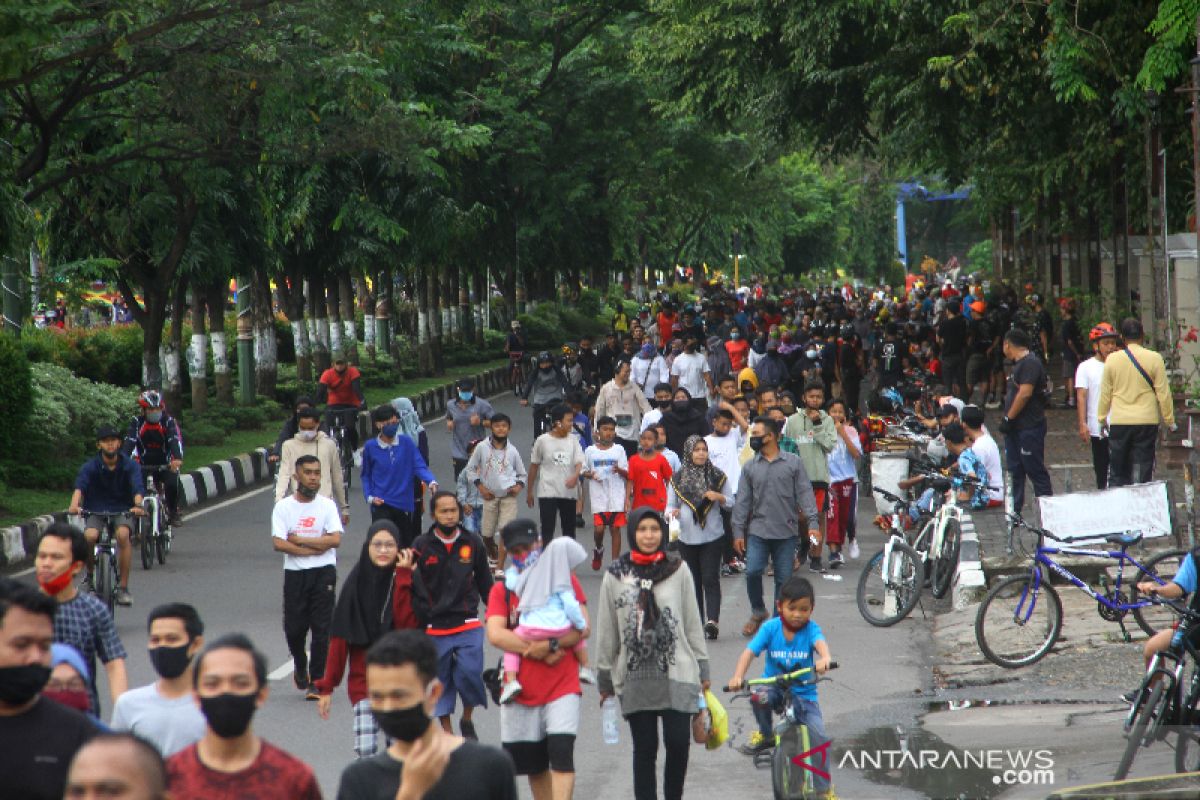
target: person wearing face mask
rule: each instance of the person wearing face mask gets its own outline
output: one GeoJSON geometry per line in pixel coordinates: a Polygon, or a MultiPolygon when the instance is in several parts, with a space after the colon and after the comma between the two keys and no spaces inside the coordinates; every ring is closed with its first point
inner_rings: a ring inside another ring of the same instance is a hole
{"type": "Polygon", "coordinates": [[[697,407],[687,389],[680,387],[674,391],[672,407],[663,413],[662,423],[666,431],[666,446],[678,456],[682,456],[685,441],[692,435],[705,436],[711,431],[704,409],[697,407]]]}
{"type": "Polygon", "coordinates": [[[478,444],[472,452],[465,471],[468,480],[478,489],[482,504],[480,534],[485,542],[495,541],[497,573],[503,571],[506,555],[504,545],[498,540],[497,531],[517,516],[517,497],[526,486],[527,476],[524,464],[517,448],[509,442],[511,419],[503,413],[493,416],[490,436],[478,444]]]}
{"type": "Polygon", "coordinates": [[[154,476],[158,484],[163,488],[171,525],[181,525],[182,519],[179,509],[179,474],[183,459],[183,436],[177,420],[166,412],[165,403],[160,393],[151,389],[141,393],[138,400],[141,412],[131,420],[122,448],[125,455],[138,461],[142,468],[143,478],[154,476]]]}
{"type": "Polygon", "coordinates": [[[451,434],[451,452],[454,468],[455,480],[465,467],[469,457],[468,446],[469,442],[485,438],[495,410],[488,401],[475,395],[473,379],[466,377],[459,380],[456,385],[457,396],[447,404],[446,421],[447,429],[451,434]]]}
{"type": "Polygon", "coordinates": [[[100,728],[104,726],[91,711],[91,699],[89,691],[90,673],[81,653],[73,646],[55,641],[51,648],[51,671],[48,681],[41,693],[44,697],[88,715],[100,728]]]}
{"type": "Polygon", "coordinates": [[[645,342],[635,356],[629,360],[631,372],[630,379],[649,401],[653,401],[657,391],[657,385],[670,382],[670,375],[666,362],[651,342],[645,342]]]}
{"type": "Polygon", "coordinates": [[[530,376],[521,394],[521,406],[533,405],[534,437],[538,437],[549,428],[547,414],[551,407],[560,403],[565,399],[568,391],[568,384],[565,376],[548,351],[543,351],[538,354],[537,367],[530,376]]]}
{"type": "Polygon", "coordinates": [[[358,562],[347,577],[336,606],[330,632],[330,644],[325,673],[315,684],[319,693],[318,712],[322,720],[329,720],[333,691],[339,685],[348,663],[347,691],[354,711],[353,725],[354,750],[358,758],[368,758],[378,753],[377,738],[378,728],[367,699],[366,658],[367,649],[390,630],[420,627],[411,604],[413,551],[400,547],[400,533],[392,522],[379,519],[368,530],[358,562]]]}
{"type": "Polygon", "coordinates": [[[730,330],[728,341],[724,342],[724,347],[729,357],[732,372],[739,373],[748,367],[748,352],[750,347],[740,328],[734,327],[730,330]]]}
{"type": "Polygon", "coordinates": [[[688,393],[690,402],[702,413],[707,407],[707,398],[715,396],[714,375],[707,359],[699,350],[699,342],[693,335],[684,340],[684,349],[671,364],[670,371],[672,389],[685,389],[688,393]]]}
{"type": "Polygon", "coordinates": [[[366,653],[367,683],[372,713],[378,725],[392,741],[387,750],[373,757],[354,762],[341,773],[337,796],[341,800],[375,800],[380,797],[399,800],[515,800],[517,796],[513,763],[500,749],[452,735],[433,723],[431,714],[445,689],[437,677],[438,653],[430,637],[415,631],[395,631],[386,634],[366,653]]]}
{"type": "Polygon", "coordinates": [[[673,391],[669,383],[659,383],[654,388],[651,410],[645,413],[642,418],[639,433],[648,429],[661,422],[663,414],[671,407],[673,391]]]}
{"type": "Polygon", "coordinates": [[[324,675],[336,580],[336,548],[340,546],[343,526],[333,502],[318,493],[323,465],[314,455],[303,455],[295,462],[296,492],[275,503],[270,526],[274,550],[284,554],[283,629],[294,664],[294,683],[311,701],[320,699],[314,683],[324,675]],[[312,636],[311,665],[305,648],[310,631],[312,636]]]}
{"type": "Polygon", "coordinates": [[[268,461],[274,464],[281,461],[282,449],[285,442],[295,437],[298,427],[299,414],[303,409],[314,407],[314,402],[310,396],[301,395],[296,398],[293,414],[286,419],[281,428],[275,443],[268,456],[268,461]]]}
{"type": "Polygon", "coordinates": [[[92,549],[79,529],[64,522],[58,522],[49,526],[39,539],[35,560],[35,573],[39,588],[58,604],[54,621],[55,641],[70,645],[81,654],[87,669],[91,711],[99,715],[101,707],[95,681],[97,656],[104,665],[113,703],[127,688],[126,653],[108,609],[94,594],[79,591],[75,581],[84,567],[84,562],[92,549]]]}
{"type": "Polygon", "coordinates": [[[0,578],[0,776],[0,793],[7,797],[52,800],[62,799],[70,760],[79,749],[98,732],[95,723],[84,714],[63,704],[47,699],[40,694],[51,676],[51,654],[54,631],[53,621],[57,610],[54,599],[17,580],[0,578]]]}
{"type": "Polygon", "coordinates": [[[412,438],[401,434],[399,416],[392,404],[384,404],[373,410],[372,417],[378,435],[364,444],[361,477],[363,493],[373,521],[385,519],[394,523],[399,531],[402,545],[408,547],[419,534],[415,521],[415,487],[419,487],[418,479],[428,485],[431,491],[437,491],[438,483],[412,438]]]}
{"type": "Polygon", "coordinates": [[[361,374],[355,366],[348,364],[346,357],[341,354],[335,354],[332,366],[324,371],[319,379],[317,390],[317,402],[327,404],[326,409],[325,429],[331,430],[336,417],[341,417],[345,423],[349,447],[355,452],[358,448],[358,427],[356,423],[358,409],[366,409],[365,398],[361,383],[361,374]]]}
{"type": "Polygon", "coordinates": [[[171,603],[154,608],[148,616],[149,659],[159,679],[153,683],[126,692],[117,700],[112,717],[112,729],[120,731],[129,731],[154,745],[163,756],[167,757],[200,740],[205,735],[206,721],[191,696],[193,659],[204,645],[203,623],[195,608],[185,603],[171,603]]]}
{"type": "Polygon", "coordinates": [[[266,658],[244,634],[235,633],[222,636],[203,648],[196,659],[193,680],[193,697],[207,723],[204,738],[167,759],[168,787],[172,800],[207,800],[232,797],[283,798],[290,800],[320,800],[322,795],[313,771],[306,763],[257,736],[251,725],[255,713],[266,701],[269,694],[266,658]]]}
{"type": "Polygon", "coordinates": [[[275,495],[276,504],[296,490],[297,480],[293,468],[298,459],[304,456],[311,456],[320,463],[321,471],[320,495],[335,502],[340,514],[343,526],[349,522],[349,508],[337,445],[333,438],[319,428],[320,414],[316,408],[308,408],[299,412],[298,430],[294,438],[284,444],[279,472],[276,478],[275,495]]]}
{"type": "Polygon", "coordinates": [[[451,719],[458,697],[462,698],[463,712],[458,729],[465,738],[477,739],[472,719],[474,707],[487,706],[486,690],[482,681],[484,630],[478,611],[481,600],[488,597],[494,581],[482,538],[462,528],[460,508],[454,492],[437,492],[431,503],[435,524],[413,543],[414,559],[412,601],[414,611],[424,630],[434,641],[438,655],[437,676],[444,690],[436,705],[436,714],[446,732],[451,733],[451,719]]]}

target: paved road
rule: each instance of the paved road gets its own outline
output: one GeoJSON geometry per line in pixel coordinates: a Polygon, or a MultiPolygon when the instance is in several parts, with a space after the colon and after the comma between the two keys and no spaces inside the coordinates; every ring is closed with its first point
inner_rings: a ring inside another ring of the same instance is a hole
{"type": "MultiPolygon", "coordinates": [[[[289,659],[281,628],[282,564],[270,544],[271,493],[261,488],[193,512],[180,532],[169,564],[146,573],[136,565],[131,587],[136,602],[132,609],[117,609],[117,627],[131,655],[129,665],[130,686],[146,684],[155,678],[145,652],[145,614],[158,603],[176,600],[194,603],[205,620],[210,637],[235,630],[247,633],[267,655],[273,674],[271,698],[255,719],[255,729],[263,736],[312,764],[328,797],[335,793],[340,770],[352,759],[350,706],[343,689],[337,692],[330,721],[319,720],[315,703],[305,702],[292,683],[289,659]]],[[[929,698],[927,659],[929,628],[920,616],[889,629],[873,629],[860,619],[853,599],[858,571],[853,563],[843,573],[844,581],[818,580],[815,619],[819,621],[842,668],[820,690],[827,730],[842,742],[876,729],[911,725],[929,698]]],[[[576,754],[578,797],[632,798],[630,745],[627,730],[616,747],[602,742],[598,696],[587,686],[576,754]]],[[[753,769],[748,759],[729,747],[711,752],[692,748],[687,795],[697,797],[702,790],[715,789],[732,799],[770,796],[770,772],[753,769]]],[[[749,612],[742,578],[725,578],[722,638],[709,643],[715,681],[725,682],[745,644],[739,630],[749,612]]],[[[356,480],[351,507],[351,522],[341,550],[339,573],[343,578],[358,554],[369,516],[356,480]]],[[[843,770],[834,777],[843,798],[899,798],[925,795],[869,782],[863,776],[843,770]]],[[[427,425],[434,472],[449,486],[453,475],[444,424],[427,425]]],[[[513,440],[527,453],[533,431],[529,413],[508,396],[495,399],[494,405],[515,419],[513,440]]],[[[494,708],[477,714],[477,727],[483,742],[499,744],[498,713],[494,708]]],[[[730,709],[735,744],[742,742],[754,723],[747,705],[730,709]]],[[[876,550],[882,535],[869,528],[870,513],[863,511],[858,529],[865,531],[864,553],[876,550]]],[[[598,596],[599,575],[585,566],[579,576],[589,597],[598,596]]],[[[529,797],[527,784],[521,783],[521,797],[529,797]]]]}

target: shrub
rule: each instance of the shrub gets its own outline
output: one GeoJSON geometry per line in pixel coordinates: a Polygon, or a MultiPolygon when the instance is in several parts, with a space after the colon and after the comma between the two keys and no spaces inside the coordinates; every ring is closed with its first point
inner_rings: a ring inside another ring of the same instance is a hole
{"type": "Polygon", "coordinates": [[[595,320],[599,320],[606,311],[605,304],[605,298],[598,290],[592,289],[585,289],[582,293],[575,307],[578,313],[595,320]]]}
{"type": "Polygon", "coordinates": [[[60,329],[55,328],[39,329],[28,327],[22,331],[22,345],[31,361],[58,364],[84,379],[126,386],[140,385],[143,336],[140,327],[133,324],[109,327],[60,329]]]}
{"type": "Polygon", "coordinates": [[[17,456],[19,447],[25,438],[22,434],[30,414],[33,391],[30,365],[17,337],[0,332],[0,408],[6,409],[4,424],[0,426],[0,459],[17,456]]]}
{"type": "Polygon", "coordinates": [[[555,315],[552,319],[545,316],[542,312],[548,306],[541,306],[532,314],[523,314],[518,317],[522,324],[530,350],[548,350],[560,347],[567,338],[566,333],[561,326],[561,320],[555,315]]]}

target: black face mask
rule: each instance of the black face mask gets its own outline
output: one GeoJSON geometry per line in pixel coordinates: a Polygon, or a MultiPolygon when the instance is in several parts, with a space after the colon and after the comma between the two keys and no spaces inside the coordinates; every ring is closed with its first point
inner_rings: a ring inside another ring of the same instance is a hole
{"type": "Polygon", "coordinates": [[[749,445],[752,451],[758,452],[763,446],[763,436],[751,436],[749,439],[749,445]]]}
{"type": "Polygon", "coordinates": [[[501,446],[506,446],[508,439],[508,437],[501,437],[493,435],[493,440],[496,445],[501,446]]]}
{"type": "Polygon", "coordinates": [[[156,672],[162,677],[168,679],[175,679],[184,673],[191,661],[191,657],[187,653],[190,643],[175,647],[168,647],[162,646],[149,649],[149,657],[156,672]]]}
{"type": "Polygon", "coordinates": [[[448,525],[440,523],[436,523],[436,527],[443,537],[448,538],[454,534],[458,528],[458,523],[448,525]]]}
{"type": "Polygon", "coordinates": [[[410,708],[388,711],[381,711],[373,710],[372,713],[378,725],[388,737],[408,743],[414,742],[425,734],[432,720],[426,712],[423,703],[418,703],[410,708]]]}
{"type": "Polygon", "coordinates": [[[672,401],[669,399],[665,400],[655,400],[656,404],[659,408],[664,410],[671,407],[672,401]]]}
{"type": "Polygon", "coordinates": [[[687,411],[690,407],[690,402],[686,400],[677,400],[673,402],[673,409],[677,412],[681,413],[687,411]]]}
{"type": "Polygon", "coordinates": [[[311,499],[317,495],[319,487],[309,487],[302,484],[297,485],[297,492],[303,497],[311,499]]]}
{"type": "Polygon", "coordinates": [[[220,738],[231,739],[243,735],[246,731],[256,710],[257,693],[245,695],[225,693],[200,699],[201,710],[213,732],[220,738]]]}
{"type": "Polygon", "coordinates": [[[12,666],[0,668],[0,701],[12,706],[21,706],[33,699],[47,684],[52,668],[39,664],[20,666],[12,666]]]}

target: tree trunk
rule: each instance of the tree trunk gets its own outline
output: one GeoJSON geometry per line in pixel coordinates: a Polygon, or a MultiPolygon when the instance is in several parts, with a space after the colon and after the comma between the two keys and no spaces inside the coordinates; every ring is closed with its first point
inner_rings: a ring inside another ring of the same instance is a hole
{"type": "Polygon", "coordinates": [[[186,303],[185,296],[184,281],[180,280],[173,289],[170,310],[170,325],[168,338],[161,348],[161,356],[164,372],[164,385],[163,390],[164,400],[170,413],[177,415],[182,407],[182,374],[181,363],[182,341],[182,329],[186,303]]]}
{"type": "Polygon", "coordinates": [[[225,305],[227,294],[225,279],[219,279],[207,287],[207,302],[209,333],[211,343],[213,366],[213,372],[217,402],[223,405],[233,405],[234,399],[227,341],[224,327],[225,317],[225,305]]]}
{"type": "Polygon", "coordinates": [[[477,270],[471,277],[475,315],[475,324],[473,328],[473,341],[477,347],[481,348],[485,345],[486,304],[490,298],[490,286],[485,289],[484,284],[485,276],[477,270]]]}
{"type": "Polygon", "coordinates": [[[444,371],[444,356],[442,350],[442,342],[443,330],[441,312],[443,306],[442,299],[442,292],[436,269],[428,269],[426,273],[427,279],[427,289],[429,296],[429,311],[432,324],[430,332],[430,349],[433,361],[433,375],[441,375],[444,371]]]}
{"type": "Polygon", "coordinates": [[[201,413],[207,411],[207,358],[206,347],[208,339],[205,328],[207,319],[205,311],[205,295],[198,284],[192,287],[191,312],[191,322],[192,326],[191,343],[189,350],[189,366],[193,413],[201,413]]]}
{"type": "MultiPolygon", "coordinates": [[[[252,295],[253,310],[256,395],[274,398],[276,394],[278,367],[278,348],[269,275],[264,267],[254,270],[254,283],[252,295]]],[[[311,382],[311,371],[307,380],[311,382]]]]}
{"type": "MultiPolygon", "coordinates": [[[[380,270],[376,292],[376,309],[375,314],[376,336],[376,347],[378,351],[390,356],[391,324],[391,317],[395,307],[392,301],[392,273],[389,267],[380,270]]],[[[397,369],[400,365],[394,365],[397,369]]]]}
{"type": "Polygon", "coordinates": [[[346,357],[346,351],[343,341],[343,330],[340,317],[340,285],[335,275],[327,280],[326,295],[326,306],[328,321],[329,346],[331,354],[335,356],[346,357]]]}
{"type": "Polygon", "coordinates": [[[307,299],[309,330],[314,362],[318,376],[331,366],[329,323],[325,298],[324,274],[315,268],[310,274],[307,283],[307,299]]]}
{"type": "Polygon", "coordinates": [[[470,277],[460,268],[458,272],[458,315],[460,326],[460,343],[465,344],[473,344],[475,340],[475,332],[476,324],[470,299],[470,277]]]}
{"type": "MultiPolygon", "coordinates": [[[[166,291],[156,286],[143,286],[144,312],[138,320],[143,331],[142,366],[142,383],[144,388],[162,390],[163,386],[162,360],[160,351],[163,329],[167,314],[167,302],[166,291]]],[[[131,308],[136,305],[136,300],[131,295],[125,298],[131,308]]]]}
{"type": "Polygon", "coordinates": [[[431,296],[426,276],[432,271],[427,267],[417,267],[416,272],[414,298],[417,308],[417,345],[418,367],[421,374],[427,376],[433,374],[434,366],[432,351],[432,326],[430,300],[431,296]]]}
{"type": "Polygon", "coordinates": [[[338,292],[342,330],[343,347],[350,362],[357,365],[359,360],[354,291],[352,280],[349,271],[344,271],[338,275],[338,292]]]}
{"type": "Polygon", "coordinates": [[[358,286],[357,299],[364,318],[363,336],[364,348],[370,361],[374,364],[376,360],[376,325],[375,320],[376,298],[375,289],[369,285],[363,272],[359,269],[355,276],[355,281],[358,286]]]}

